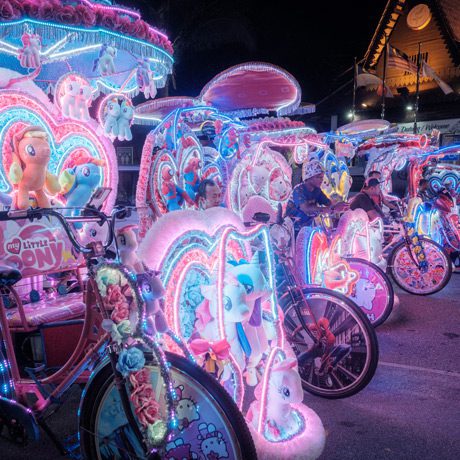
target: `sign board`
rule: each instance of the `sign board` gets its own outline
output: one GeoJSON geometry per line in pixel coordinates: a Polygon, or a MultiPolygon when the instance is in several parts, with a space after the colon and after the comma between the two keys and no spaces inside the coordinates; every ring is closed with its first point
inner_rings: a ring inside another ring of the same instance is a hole
{"type": "MultiPolygon", "coordinates": [[[[446,133],[455,134],[460,134],[460,118],[453,119],[440,120],[428,121],[421,121],[417,122],[418,133],[430,133],[434,129],[439,130],[442,134],[446,133]]],[[[414,124],[412,123],[398,123],[398,129],[402,132],[412,133],[414,124]]]]}

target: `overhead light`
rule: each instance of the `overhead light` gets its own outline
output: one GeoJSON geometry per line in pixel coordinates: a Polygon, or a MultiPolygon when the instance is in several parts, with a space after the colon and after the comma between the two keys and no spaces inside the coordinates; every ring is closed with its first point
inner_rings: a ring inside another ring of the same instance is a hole
{"type": "Polygon", "coordinates": [[[413,106],[410,104],[406,106],[406,110],[408,111],[412,111],[413,110],[413,106]]]}
{"type": "Polygon", "coordinates": [[[348,119],[352,119],[353,117],[353,113],[354,112],[350,111],[347,113],[347,117],[348,119]]]}
{"type": "Polygon", "coordinates": [[[366,108],[369,106],[365,103],[362,103],[361,106],[362,108],[366,108]]]}

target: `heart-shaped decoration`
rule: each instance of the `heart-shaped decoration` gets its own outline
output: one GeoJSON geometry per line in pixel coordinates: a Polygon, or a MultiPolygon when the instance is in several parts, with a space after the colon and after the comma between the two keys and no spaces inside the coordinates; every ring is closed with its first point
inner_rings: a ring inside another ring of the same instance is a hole
{"type": "Polygon", "coordinates": [[[5,248],[7,252],[16,255],[20,254],[22,246],[22,241],[17,237],[7,243],[5,248]]]}
{"type": "MultiPolygon", "coordinates": [[[[100,139],[96,133],[98,126],[96,122],[92,121],[85,123],[72,120],[63,120],[56,108],[51,103],[44,105],[42,101],[31,95],[13,90],[2,90],[0,100],[0,123],[3,128],[0,141],[2,150],[2,161],[0,165],[0,190],[4,192],[11,192],[13,188],[8,179],[8,172],[13,159],[12,140],[14,135],[27,126],[39,126],[47,132],[51,152],[51,156],[48,165],[48,171],[56,175],[60,174],[66,163],[73,158],[88,156],[98,160],[102,160],[106,165],[102,170],[100,186],[110,187],[116,191],[118,179],[116,157],[113,145],[105,139],[100,139]]],[[[111,193],[103,209],[110,210],[113,205],[116,193],[111,193]]]]}

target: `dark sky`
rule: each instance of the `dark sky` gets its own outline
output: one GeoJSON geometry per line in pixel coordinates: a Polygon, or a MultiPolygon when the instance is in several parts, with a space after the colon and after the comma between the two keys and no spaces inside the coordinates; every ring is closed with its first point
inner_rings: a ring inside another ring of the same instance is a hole
{"type": "Polygon", "coordinates": [[[344,0],[340,1],[283,0],[279,1],[241,0],[230,1],[222,0],[120,0],[120,3],[133,5],[140,9],[145,19],[155,26],[165,29],[172,42],[176,41],[175,89],[170,90],[171,94],[196,96],[205,83],[219,72],[233,65],[250,60],[265,61],[281,66],[294,75],[300,83],[304,102],[317,102],[338,86],[337,77],[352,64],[354,56],[363,57],[387,0],[344,0]]]}

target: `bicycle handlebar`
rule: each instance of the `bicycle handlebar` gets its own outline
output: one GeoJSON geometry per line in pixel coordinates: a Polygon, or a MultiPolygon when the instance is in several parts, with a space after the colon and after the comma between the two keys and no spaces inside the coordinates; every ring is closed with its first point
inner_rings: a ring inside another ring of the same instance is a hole
{"type": "Polygon", "coordinates": [[[115,211],[112,216],[108,216],[102,212],[94,208],[87,207],[82,209],[82,215],[75,217],[65,217],[59,212],[52,208],[40,208],[23,210],[5,211],[0,212],[0,221],[28,219],[32,221],[35,219],[39,220],[44,216],[53,216],[59,221],[77,252],[87,254],[93,252],[92,248],[81,245],[70,226],[70,222],[100,222],[101,227],[106,223],[109,229],[109,233],[106,240],[103,244],[104,252],[108,249],[112,243],[114,238],[114,221],[122,212],[126,212],[124,209],[115,211]]]}

